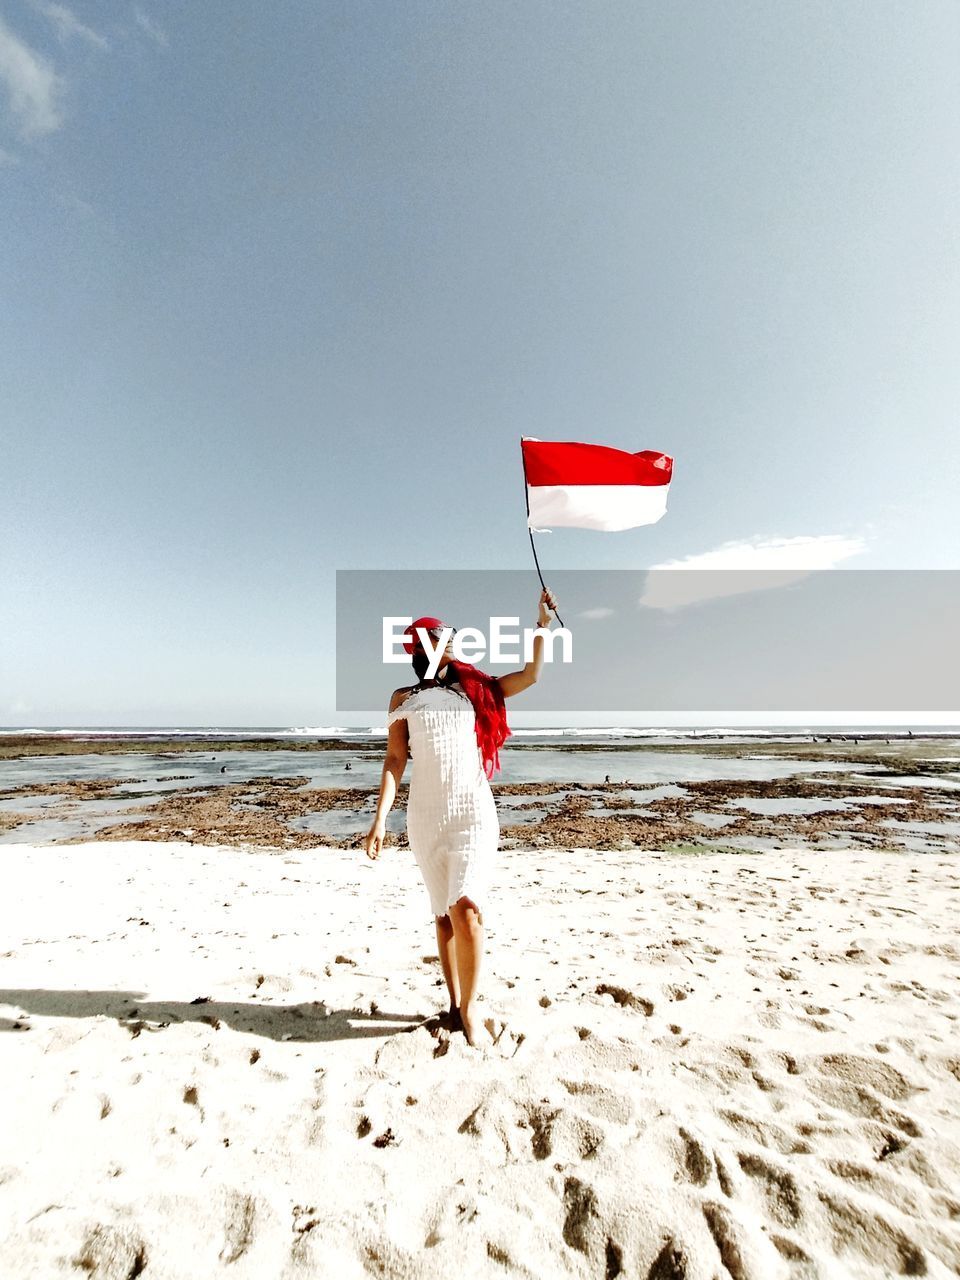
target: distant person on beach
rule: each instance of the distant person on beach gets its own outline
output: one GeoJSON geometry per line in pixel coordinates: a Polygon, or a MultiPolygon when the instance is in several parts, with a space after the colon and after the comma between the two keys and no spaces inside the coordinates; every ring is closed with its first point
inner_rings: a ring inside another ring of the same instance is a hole
{"type": "MultiPolygon", "coordinates": [[[[490,1042],[476,1009],[477,987],[483,951],[483,906],[500,837],[499,819],[489,781],[499,766],[499,748],[510,734],[503,699],[519,694],[539,680],[543,661],[543,636],[535,635],[532,658],[522,669],[495,677],[453,657],[452,635],[440,657],[435,679],[425,679],[430,660],[416,629],[421,626],[436,645],[445,624],[434,618],[419,618],[405,630],[405,646],[419,680],[417,685],[395,689],[389,704],[387,747],[376,814],[364,844],[368,858],[377,859],[384,845],[386,817],[396,797],[408,758],[414,759],[407,808],[407,839],[423,876],[434,915],[441,963],[450,995],[449,1027],[463,1031],[471,1047],[490,1042]]],[[[549,630],[550,610],[557,610],[553,594],[546,588],[540,595],[537,627],[549,630]]]]}

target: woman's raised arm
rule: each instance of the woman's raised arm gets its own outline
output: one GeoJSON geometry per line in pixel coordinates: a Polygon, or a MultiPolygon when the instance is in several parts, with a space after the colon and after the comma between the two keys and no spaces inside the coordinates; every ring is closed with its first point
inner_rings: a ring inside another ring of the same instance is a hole
{"type": "MultiPolygon", "coordinates": [[[[542,635],[538,634],[534,637],[532,659],[520,670],[497,677],[505,698],[516,695],[533,685],[539,678],[543,662],[543,651],[544,641],[542,635]]],[[[537,628],[549,629],[550,610],[556,610],[556,601],[552,592],[545,588],[540,595],[537,628]]]]}

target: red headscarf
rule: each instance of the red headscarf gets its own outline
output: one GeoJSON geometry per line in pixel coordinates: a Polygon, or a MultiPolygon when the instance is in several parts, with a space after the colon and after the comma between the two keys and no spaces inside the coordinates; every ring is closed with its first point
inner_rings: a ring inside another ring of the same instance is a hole
{"type": "MultiPolygon", "coordinates": [[[[487,778],[491,779],[500,768],[499,748],[511,734],[507,721],[504,696],[498,680],[470,663],[452,660],[448,663],[474,708],[476,735],[487,778]]],[[[446,624],[433,617],[423,617],[415,620],[404,631],[404,650],[413,653],[416,628],[433,629],[443,628],[446,624]]]]}

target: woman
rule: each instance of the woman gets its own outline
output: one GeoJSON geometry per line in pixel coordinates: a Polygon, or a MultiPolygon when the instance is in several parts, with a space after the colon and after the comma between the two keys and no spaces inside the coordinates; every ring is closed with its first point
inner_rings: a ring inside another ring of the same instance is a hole
{"type": "MultiPolygon", "coordinates": [[[[409,757],[414,761],[407,808],[407,835],[432,902],[441,963],[451,999],[449,1014],[451,1028],[462,1029],[471,1047],[488,1041],[475,1004],[483,945],[483,906],[500,834],[499,822],[489,780],[499,767],[498,749],[510,734],[503,702],[538,681],[543,661],[543,636],[534,637],[532,659],[520,670],[495,677],[453,657],[452,635],[440,658],[435,679],[424,679],[430,660],[415,629],[425,627],[435,646],[444,624],[434,618],[420,618],[406,629],[405,650],[410,653],[419,684],[396,689],[389,703],[387,748],[376,814],[364,845],[369,858],[376,859],[384,845],[386,817],[393,803],[409,757]]],[[[537,626],[547,630],[557,601],[546,588],[540,596],[537,626]]]]}

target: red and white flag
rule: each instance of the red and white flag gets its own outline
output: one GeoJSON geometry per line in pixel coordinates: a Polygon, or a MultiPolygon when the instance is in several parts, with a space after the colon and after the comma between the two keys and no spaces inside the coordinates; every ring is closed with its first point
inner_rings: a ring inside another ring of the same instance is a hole
{"type": "Polygon", "coordinates": [[[563,526],[615,531],[657,522],[665,512],[673,462],[670,456],[651,450],[631,453],[600,445],[572,442],[549,442],[530,437],[520,437],[528,500],[528,527],[535,530],[563,526]]]}

